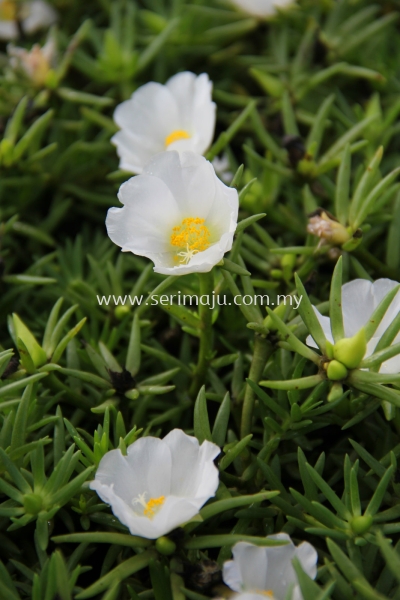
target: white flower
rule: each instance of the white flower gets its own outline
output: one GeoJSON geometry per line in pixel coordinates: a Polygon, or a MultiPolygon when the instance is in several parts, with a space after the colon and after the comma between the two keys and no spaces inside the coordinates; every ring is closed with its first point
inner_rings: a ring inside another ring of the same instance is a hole
{"type": "Polygon", "coordinates": [[[0,39],[7,40],[18,38],[19,34],[18,21],[24,33],[29,34],[48,27],[57,21],[57,14],[53,7],[43,0],[34,0],[20,4],[15,0],[0,0],[0,39]]]}
{"type": "Polygon", "coordinates": [[[317,569],[316,564],[318,559],[317,552],[311,544],[304,542],[297,547],[293,544],[289,535],[285,533],[279,533],[267,537],[272,540],[287,541],[288,544],[280,546],[260,547],[244,542],[236,543],[232,550],[233,560],[225,562],[223,566],[223,580],[234,592],[245,592],[233,597],[242,600],[257,600],[262,597],[268,597],[274,600],[286,600],[288,590],[292,590],[291,600],[301,600],[302,598],[296,574],[292,564],[294,558],[298,559],[303,569],[311,578],[315,580],[317,569]]]}
{"type": "Polygon", "coordinates": [[[219,446],[205,440],[200,447],[197,439],[186,434],[182,430],[174,429],[163,440],[153,437],[145,437],[136,441],[128,447],[126,457],[119,449],[108,451],[101,460],[94,480],[90,484],[90,488],[96,491],[102,500],[110,505],[115,516],[128,527],[132,535],[137,535],[150,539],[156,539],[193,518],[206,501],[215,494],[219,482],[218,471],[213,461],[220,452],[219,446]]]}
{"type": "Polygon", "coordinates": [[[54,37],[50,37],[42,48],[39,44],[34,44],[30,51],[23,48],[11,45],[10,43],[7,47],[7,51],[10,57],[10,64],[13,69],[22,71],[34,84],[40,87],[45,84],[48,75],[55,62],[56,50],[56,45],[54,37]]]}
{"type": "MultiPolygon", "coordinates": [[[[363,327],[367,324],[373,312],[384,298],[399,283],[388,279],[379,279],[373,283],[363,279],[357,279],[343,285],[342,290],[342,305],[344,332],[346,338],[352,337],[363,327]]],[[[374,335],[368,343],[365,357],[371,356],[383,333],[397,315],[400,309],[400,290],[391,303],[374,335]]],[[[400,354],[381,364],[380,373],[400,373],[400,354]]],[[[330,318],[321,315],[317,309],[313,307],[327,339],[333,343],[333,337],[331,331],[330,318]]],[[[312,337],[308,336],[306,343],[310,346],[317,347],[312,337]]],[[[400,343],[400,332],[391,344],[400,343]]]]}
{"type": "Polygon", "coordinates": [[[295,0],[230,0],[238,7],[245,12],[260,18],[276,15],[279,9],[283,9],[290,5],[294,3],[295,0]]]}
{"type": "Polygon", "coordinates": [[[182,275],[194,272],[209,272],[222,258],[225,252],[231,249],[234,233],[237,225],[238,207],[238,195],[237,191],[224,185],[217,177],[211,164],[203,156],[190,152],[179,153],[171,151],[159,154],[147,165],[142,174],[131,178],[121,186],[118,197],[124,208],[111,208],[108,212],[106,222],[109,238],[125,251],[150,258],[155,264],[154,270],[159,273],[171,275],[182,275]]]}
{"type": "Polygon", "coordinates": [[[146,163],[155,155],[166,150],[192,151],[203,155],[211,143],[214,134],[216,105],[212,100],[212,83],[205,72],[199,76],[189,72],[182,72],[170,78],[165,85],[153,82],[147,83],[134,92],[131,98],[118,106],[114,113],[114,120],[121,129],[111,140],[116,145],[120,163],[120,168],[135,173],[141,173],[146,163]]]}

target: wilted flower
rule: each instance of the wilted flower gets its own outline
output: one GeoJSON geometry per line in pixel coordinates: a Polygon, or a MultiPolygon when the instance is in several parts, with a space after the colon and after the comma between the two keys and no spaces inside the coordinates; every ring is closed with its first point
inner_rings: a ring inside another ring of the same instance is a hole
{"type": "Polygon", "coordinates": [[[294,0],[231,0],[234,4],[244,11],[252,15],[263,18],[264,17],[268,17],[277,14],[277,9],[283,9],[290,5],[294,3],[294,0]]]}
{"type": "Polygon", "coordinates": [[[202,154],[207,150],[211,143],[214,134],[216,105],[212,100],[212,84],[207,74],[196,75],[190,72],[182,72],[170,78],[165,85],[153,82],[147,83],[134,92],[131,98],[118,106],[114,113],[114,120],[121,129],[111,140],[117,147],[117,152],[120,159],[120,168],[135,173],[141,173],[146,163],[155,155],[166,150],[191,151],[202,154]]]}
{"type": "Polygon", "coordinates": [[[51,69],[54,66],[56,53],[56,44],[53,37],[49,37],[45,45],[41,48],[39,44],[34,44],[30,51],[23,48],[14,46],[10,44],[7,48],[8,53],[10,57],[10,63],[13,69],[21,71],[39,88],[45,84],[51,69]]]}
{"type": "Polygon", "coordinates": [[[288,542],[288,544],[279,546],[261,547],[244,542],[236,543],[232,550],[233,560],[225,562],[223,568],[223,580],[233,591],[242,593],[232,597],[238,600],[256,600],[267,597],[276,600],[286,600],[288,592],[292,590],[291,600],[301,600],[302,596],[295,571],[292,565],[292,559],[297,558],[302,568],[311,578],[315,580],[317,569],[316,565],[318,558],[317,553],[313,546],[307,542],[303,542],[297,548],[293,543],[289,535],[285,533],[280,533],[268,536],[268,539],[288,542]]]}
{"type": "Polygon", "coordinates": [[[53,7],[43,0],[33,0],[30,2],[19,3],[15,0],[0,0],[0,39],[5,40],[14,39],[19,37],[19,23],[24,33],[29,34],[48,27],[54,23],[57,19],[57,14],[53,7]]]}
{"type": "MultiPolygon", "coordinates": [[[[380,279],[374,282],[362,279],[357,279],[343,285],[342,290],[342,301],[343,321],[345,338],[354,338],[368,322],[376,308],[389,292],[399,284],[389,279],[380,279]]],[[[371,356],[375,348],[384,332],[397,315],[400,309],[400,290],[391,303],[374,335],[369,341],[366,348],[365,357],[371,356]]],[[[380,373],[400,373],[400,354],[382,363],[380,373]]],[[[331,331],[330,318],[322,315],[313,307],[327,339],[333,344],[333,337],[331,331]]],[[[308,346],[317,347],[311,335],[306,339],[308,346]]],[[[393,341],[392,345],[400,342],[400,332],[393,341]]]]}
{"type": "Polygon", "coordinates": [[[318,237],[323,241],[337,245],[341,245],[348,241],[351,236],[344,226],[332,215],[326,211],[319,208],[309,216],[309,221],[307,227],[307,232],[318,237]]]}
{"type": "Polygon", "coordinates": [[[130,179],[121,186],[118,197],[124,208],[111,208],[108,212],[106,222],[109,238],[124,250],[148,257],[154,262],[156,272],[164,274],[182,275],[194,272],[207,272],[222,259],[224,253],[231,249],[234,234],[237,225],[238,207],[238,194],[235,189],[229,188],[218,179],[211,164],[203,156],[190,152],[165,152],[155,157],[145,168],[142,174],[130,179]]]}
{"type": "Polygon", "coordinates": [[[182,430],[174,429],[163,440],[153,437],[145,437],[136,441],[128,447],[126,457],[119,449],[108,451],[101,460],[94,480],[90,484],[91,489],[96,491],[102,500],[110,505],[115,516],[130,529],[131,534],[153,539],[160,537],[193,518],[208,499],[214,496],[219,482],[218,471],[213,462],[220,451],[219,447],[206,440],[200,446],[196,438],[185,434],[182,430]]]}

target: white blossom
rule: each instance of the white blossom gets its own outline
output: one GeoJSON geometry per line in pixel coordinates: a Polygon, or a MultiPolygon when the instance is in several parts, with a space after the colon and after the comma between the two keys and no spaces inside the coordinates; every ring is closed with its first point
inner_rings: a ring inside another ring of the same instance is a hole
{"type": "Polygon", "coordinates": [[[273,16],[277,14],[278,10],[283,9],[294,3],[295,0],[231,0],[235,5],[243,11],[249,14],[257,17],[262,18],[273,16]]]}
{"type": "MultiPolygon", "coordinates": [[[[389,292],[399,284],[389,279],[380,279],[374,282],[362,279],[357,279],[343,285],[342,290],[342,305],[344,332],[346,338],[353,337],[363,327],[367,324],[373,312],[389,292]]],[[[400,290],[391,303],[374,335],[368,343],[365,357],[370,357],[384,332],[397,315],[400,309],[400,290]]],[[[380,373],[400,373],[400,354],[382,363],[380,373]]],[[[333,344],[333,339],[329,317],[321,315],[317,309],[313,307],[327,339],[333,344]]],[[[305,340],[309,346],[317,347],[311,335],[305,340]]],[[[400,342],[400,332],[393,341],[392,345],[400,342]]]]}
{"type": "Polygon", "coordinates": [[[53,7],[43,0],[33,0],[29,2],[18,3],[16,0],[0,0],[0,40],[9,40],[18,38],[20,34],[18,26],[19,22],[23,32],[27,34],[34,33],[41,29],[45,29],[57,21],[57,14],[53,7]]]}
{"type": "Polygon", "coordinates": [[[107,452],[101,460],[94,480],[90,484],[90,488],[96,491],[102,500],[110,505],[115,516],[130,529],[131,534],[151,539],[156,539],[193,518],[208,499],[214,496],[219,482],[218,471],[213,461],[220,452],[219,447],[206,440],[200,446],[196,438],[185,434],[182,430],[174,429],[163,440],[153,437],[140,438],[128,447],[126,457],[118,449],[107,452]]]}
{"type": "Polygon", "coordinates": [[[126,251],[150,258],[154,263],[156,272],[171,275],[182,275],[195,272],[207,272],[223,258],[224,253],[231,249],[234,234],[237,225],[238,209],[238,194],[236,190],[228,187],[218,179],[211,164],[203,156],[190,152],[179,153],[172,151],[157,155],[145,168],[142,174],[131,178],[121,186],[118,197],[124,208],[109,208],[106,223],[108,234],[112,241],[126,251]]]}
{"type": "Polygon", "coordinates": [[[289,535],[285,533],[280,533],[268,536],[268,539],[288,542],[287,544],[279,546],[260,547],[246,542],[239,542],[232,548],[233,560],[225,562],[223,566],[223,579],[226,585],[239,594],[232,597],[236,600],[258,600],[264,596],[276,600],[286,600],[289,589],[292,593],[291,600],[302,600],[302,596],[299,588],[297,576],[292,564],[293,559],[297,558],[306,574],[315,580],[317,569],[316,564],[318,558],[317,553],[313,546],[307,542],[302,542],[297,548],[293,543],[289,535]]]}
{"type": "Polygon", "coordinates": [[[191,151],[202,155],[209,147],[214,136],[216,106],[212,99],[212,84],[207,74],[196,75],[190,72],[182,72],[169,79],[165,85],[154,82],[147,83],[134,92],[131,98],[118,106],[114,113],[114,120],[121,130],[114,135],[111,141],[116,145],[120,163],[120,168],[133,173],[141,173],[145,165],[155,155],[166,150],[191,151]]]}

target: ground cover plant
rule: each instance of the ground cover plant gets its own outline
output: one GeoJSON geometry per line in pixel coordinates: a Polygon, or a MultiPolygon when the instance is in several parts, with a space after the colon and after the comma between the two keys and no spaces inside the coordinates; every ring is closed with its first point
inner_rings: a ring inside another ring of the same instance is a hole
{"type": "Polygon", "coordinates": [[[276,0],[63,0],[23,2],[0,0],[0,289],[0,598],[6,600],[101,599],[203,600],[210,597],[256,600],[400,599],[400,235],[400,2],[393,0],[276,0]]]}

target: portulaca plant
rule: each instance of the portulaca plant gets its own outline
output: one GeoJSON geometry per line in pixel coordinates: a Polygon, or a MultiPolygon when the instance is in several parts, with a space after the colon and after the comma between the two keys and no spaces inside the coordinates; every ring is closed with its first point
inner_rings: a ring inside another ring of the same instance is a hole
{"type": "Polygon", "coordinates": [[[170,275],[182,275],[195,272],[200,273],[209,272],[232,246],[233,237],[237,226],[238,208],[238,193],[221,182],[210,163],[203,157],[192,152],[181,152],[172,151],[162,153],[152,159],[146,166],[142,174],[132,178],[121,186],[118,197],[124,208],[111,208],[108,212],[106,223],[108,234],[112,241],[125,251],[150,258],[154,263],[154,270],[158,273],[170,275]]]}
{"type": "Polygon", "coordinates": [[[120,168],[133,173],[141,173],[149,160],[157,154],[166,150],[191,151],[200,154],[204,154],[212,142],[215,126],[216,106],[212,99],[212,84],[207,74],[196,75],[190,72],[182,72],[172,77],[164,85],[154,82],[147,83],[134,92],[131,98],[118,106],[114,113],[114,120],[121,130],[113,136],[111,141],[117,148],[117,152],[120,159],[120,168]]]}
{"type": "Polygon", "coordinates": [[[126,457],[118,449],[112,450],[104,455],[97,470],[94,481],[90,484],[91,489],[96,491],[102,500],[110,505],[115,516],[130,529],[131,534],[150,539],[156,539],[192,519],[208,499],[214,496],[219,482],[218,471],[213,462],[220,452],[220,447],[206,440],[200,446],[197,438],[185,434],[182,430],[174,429],[162,440],[150,436],[139,439],[128,447],[126,457]]]}
{"type": "Polygon", "coordinates": [[[256,600],[267,597],[273,600],[303,600],[296,573],[293,567],[293,560],[297,559],[305,573],[313,580],[316,576],[318,555],[313,546],[307,542],[302,542],[297,548],[293,543],[289,535],[285,533],[280,533],[268,536],[268,539],[288,542],[284,545],[272,547],[259,547],[246,542],[239,542],[232,548],[233,560],[225,562],[223,566],[223,580],[228,587],[239,594],[232,596],[237,600],[256,600]]]}

